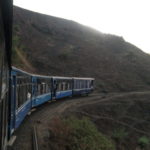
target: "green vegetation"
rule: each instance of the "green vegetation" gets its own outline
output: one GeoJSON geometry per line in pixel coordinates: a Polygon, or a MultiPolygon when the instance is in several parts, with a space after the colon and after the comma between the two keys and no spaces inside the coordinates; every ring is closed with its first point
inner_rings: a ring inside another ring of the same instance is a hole
{"type": "Polygon", "coordinates": [[[26,56],[23,50],[24,48],[24,46],[20,43],[20,39],[19,36],[15,35],[13,35],[12,44],[12,64],[16,66],[23,64],[22,63],[22,58],[21,60],[20,56],[24,56],[25,57],[26,56]]]}
{"type": "Polygon", "coordinates": [[[144,136],[143,136],[138,139],[138,143],[141,149],[146,149],[147,146],[150,145],[150,139],[148,137],[144,136]]]}
{"type": "Polygon", "coordinates": [[[115,147],[111,140],[101,133],[98,130],[94,124],[87,118],[78,119],[74,117],[71,117],[63,120],[59,118],[55,118],[51,123],[50,130],[50,145],[51,149],[53,149],[58,150],[56,149],[63,150],[67,149],[70,150],[115,150],[115,147]]]}
{"type": "Polygon", "coordinates": [[[19,41],[19,37],[14,35],[12,41],[12,62],[13,64],[17,64],[19,62],[19,58],[17,54],[17,50],[19,43],[18,45],[19,41]]]}
{"type": "Polygon", "coordinates": [[[116,141],[121,142],[128,136],[128,134],[125,130],[124,128],[117,128],[119,129],[115,129],[112,136],[116,141]]]}
{"type": "Polygon", "coordinates": [[[19,25],[14,25],[13,28],[14,31],[19,32],[19,28],[20,30],[19,25]]]}
{"type": "Polygon", "coordinates": [[[58,56],[60,60],[67,60],[69,56],[69,54],[65,52],[63,53],[62,53],[58,56]]]}

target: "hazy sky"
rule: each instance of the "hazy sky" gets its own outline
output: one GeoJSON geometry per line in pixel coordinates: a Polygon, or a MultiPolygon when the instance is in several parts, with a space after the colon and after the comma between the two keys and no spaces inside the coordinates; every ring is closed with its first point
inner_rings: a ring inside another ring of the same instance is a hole
{"type": "Polygon", "coordinates": [[[109,33],[121,36],[123,36],[126,41],[128,41],[133,44],[140,48],[144,51],[148,53],[150,53],[150,0],[14,0],[14,4],[21,7],[38,12],[68,19],[76,21],[82,24],[84,24],[92,27],[100,31],[105,33],[109,33]]]}

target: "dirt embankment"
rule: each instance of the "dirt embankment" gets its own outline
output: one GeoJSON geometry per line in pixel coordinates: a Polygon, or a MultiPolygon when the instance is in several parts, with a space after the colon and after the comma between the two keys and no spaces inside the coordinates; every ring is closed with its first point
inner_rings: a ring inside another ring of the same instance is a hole
{"type": "MultiPolygon", "coordinates": [[[[111,138],[116,144],[116,150],[122,150],[126,149],[131,150],[135,150],[140,149],[141,146],[140,139],[144,138],[149,140],[150,136],[150,118],[149,120],[150,112],[150,102],[149,100],[150,94],[149,90],[148,92],[138,92],[122,93],[100,94],[93,94],[88,97],[76,98],[69,99],[65,100],[60,100],[56,102],[51,103],[47,103],[39,107],[32,115],[27,117],[16,133],[18,137],[14,145],[14,150],[30,150],[32,145],[31,140],[31,134],[33,125],[36,125],[38,129],[38,133],[40,140],[40,150],[48,150],[49,136],[47,130],[50,124],[52,118],[59,116],[66,117],[74,115],[80,118],[83,116],[89,117],[96,125],[101,132],[111,138]]],[[[144,148],[148,150],[150,149],[150,145],[146,144],[144,148]]]]}

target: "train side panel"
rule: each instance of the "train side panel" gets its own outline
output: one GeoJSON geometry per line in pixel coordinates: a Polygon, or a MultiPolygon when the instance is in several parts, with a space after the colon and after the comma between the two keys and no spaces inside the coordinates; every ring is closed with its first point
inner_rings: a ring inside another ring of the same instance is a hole
{"type": "Polygon", "coordinates": [[[33,86],[32,84],[33,91],[32,89],[33,94],[32,99],[32,107],[35,107],[40,105],[50,100],[52,100],[52,81],[51,77],[39,76],[34,76],[32,77],[33,79],[32,78],[33,86]]]}
{"type": "Polygon", "coordinates": [[[92,78],[73,78],[73,96],[78,95],[87,95],[93,91],[93,85],[94,79],[92,78]]]}
{"type": "Polygon", "coordinates": [[[18,69],[13,68],[11,75],[12,83],[11,94],[11,112],[10,129],[10,133],[12,134],[15,129],[18,128],[21,123],[24,119],[27,114],[30,110],[32,105],[31,101],[32,97],[32,80],[31,75],[18,69]]]}
{"type": "Polygon", "coordinates": [[[53,87],[52,91],[53,91],[52,93],[53,99],[59,99],[67,97],[71,97],[72,95],[72,78],[66,77],[53,77],[53,87]]]}

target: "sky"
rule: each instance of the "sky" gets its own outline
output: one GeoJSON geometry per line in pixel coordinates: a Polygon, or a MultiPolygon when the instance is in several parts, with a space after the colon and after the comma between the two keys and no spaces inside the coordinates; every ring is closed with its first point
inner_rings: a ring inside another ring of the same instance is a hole
{"type": "Polygon", "coordinates": [[[98,30],[104,33],[108,33],[116,35],[121,36],[127,41],[135,45],[147,53],[150,53],[150,0],[14,0],[14,5],[34,11],[53,16],[55,16],[71,20],[73,20],[82,24],[89,26],[98,30]]]}

